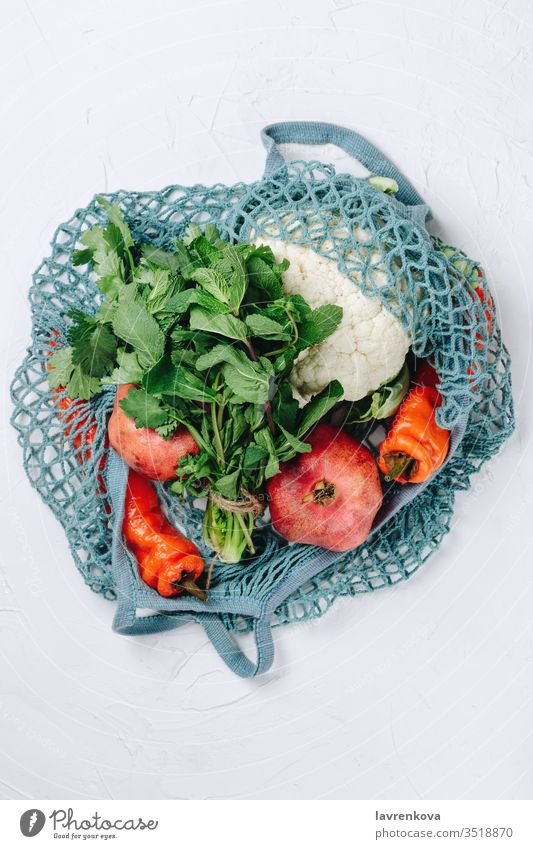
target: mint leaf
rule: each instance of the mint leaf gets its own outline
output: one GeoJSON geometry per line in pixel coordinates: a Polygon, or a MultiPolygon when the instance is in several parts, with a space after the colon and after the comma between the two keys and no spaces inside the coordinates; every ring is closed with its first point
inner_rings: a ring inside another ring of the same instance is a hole
{"type": "Polygon", "coordinates": [[[305,346],[312,346],[321,343],[336,330],[342,320],[343,310],[340,306],[333,304],[327,304],[314,309],[301,325],[299,329],[300,337],[305,346]]]}
{"type": "Polygon", "coordinates": [[[269,456],[269,451],[264,447],[253,443],[246,447],[243,459],[243,468],[249,471],[249,470],[258,469],[264,460],[269,456]]]}
{"type": "Polygon", "coordinates": [[[229,312],[227,305],[223,304],[210,294],[202,289],[196,288],[192,288],[178,293],[166,302],[164,306],[165,311],[170,312],[174,312],[181,315],[193,304],[197,304],[209,312],[215,314],[224,314],[229,312]]]}
{"type": "Polygon", "coordinates": [[[179,240],[175,240],[174,243],[175,251],[180,274],[187,280],[191,279],[191,275],[197,266],[196,262],[193,262],[184,243],[179,240]]]}
{"type": "Polygon", "coordinates": [[[281,382],[275,395],[272,401],[273,416],[276,423],[282,429],[284,428],[292,433],[296,431],[299,408],[298,403],[293,396],[290,384],[286,382],[281,382]]]}
{"type": "Polygon", "coordinates": [[[255,441],[257,445],[267,451],[268,455],[268,459],[265,468],[265,478],[269,478],[272,477],[279,472],[279,464],[275,447],[272,436],[268,427],[266,427],[256,432],[255,437],[255,441]]]}
{"type": "Polygon", "coordinates": [[[137,354],[140,365],[144,368],[154,365],[163,355],[165,342],[165,337],[154,317],[150,314],[144,305],[135,300],[128,298],[120,303],[113,317],[113,330],[118,337],[134,347],[137,354]]]}
{"type": "Polygon", "coordinates": [[[222,335],[231,339],[244,340],[247,336],[247,330],[245,324],[237,318],[230,314],[220,315],[213,314],[199,307],[192,307],[190,315],[190,328],[194,330],[201,330],[222,335]]]}
{"type": "Polygon", "coordinates": [[[221,258],[214,263],[214,270],[222,275],[229,283],[229,302],[233,311],[237,311],[241,305],[246,289],[247,284],[246,275],[246,268],[243,258],[237,249],[233,246],[226,244],[223,249],[221,258]]]}
{"type": "Polygon", "coordinates": [[[130,388],[129,393],[118,403],[129,418],[133,419],[137,428],[146,427],[154,429],[163,425],[168,421],[169,417],[168,411],[164,409],[160,401],[153,396],[149,394],[143,389],[130,388]]]}
{"type": "Polygon", "coordinates": [[[199,267],[209,267],[219,257],[220,251],[207,239],[202,234],[191,242],[188,247],[188,253],[191,260],[199,267]]]}
{"type": "Polygon", "coordinates": [[[255,368],[253,364],[244,353],[229,345],[222,344],[218,344],[208,352],[200,356],[197,361],[196,366],[199,371],[203,371],[221,363],[229,363],[237,366],[241,365],[244,368],[249,368],[251,372],[255,373],[255,368]]]}
{"type": "Polygon", "coordinates": [[[253,405],[247,405],[244,410],[244,417],[251,432],[255,431],[264,423],[265,417],[263,410],[253,405]]]}
{"type": "Polygon", "coordinates": [[[147,268],[142,270],[140,278],[141,282],[150,286],[150,290],[146,299],[147,306],[151,313],[153,314],[163,311],[168,311],[172,299],[177,296],[180,291],[182,284],[182,279],[175,273],[165,269],[155,268],[147,268]]]}
{"type": "Polygon", "coordinates": [[[270,375],[267,371],[251,361],[245,353],[227,345],[218,345],[209,352],[199,357],[197,361],[196,368],[201,371],[212,367],[217,364],[224,363],[223,374],[226,381],[234,396],[232,400],[241,403],[265,404],[268,399],[270,379],[270,375]]]}
{"type": "Polygon", "coordinates": [[[211,222],[205,225],[204,232],[204,237],[210,242],[214,244],[220,239],[220,234],[217,225],[211,222]]]}
{"type": "Polygon", "coordinates": [[[250,374],[232,365],[226,365],[223,369],[224,377],[228,386],[231,390],[234,396],[231,400],[238,403],[244,403],[265,404],[268,399],[269,391],[269,382],[268,377],[257,374],[250,374]]]}
{"type": "Polygon", "coordinates": [[[163,394],[175,396],[188,400],[203,402],[211,402],[217,399],[217,393],[208,386],[192,370],[180,365],[173,365],[168,355],[161,360],[149,371],[144,376],[142,382],[144,389],[152,394],[163,394]]]}
{"type": "MultiPolygon", "coordinates": [[[[246,260],[246,269],[248,274],[250,285],[262,291],[265,295],[267,300],[276,300],[283,297],[283,289],[280,276],[273,271],[271,265],[267,264],[263,258],[256,252],[246,260]]],[[[266,249],[271,253],[270,248],[266,249]]]]}
{"type": "Polygon", "coordinates": [[[311,308],[305,299],[300,294],[291,294],[282,301],[280,302],[283,307],[288,310],[292,317],[299,322],[302,322],[310,316],[312,312],[311,308]]]}
{"type": "Polygon", "coordinates": [[[250,335],[257,337],[274,340],[286,340],[290,339],[290,334],[286,332],[280,323],[258,313],[253,313],[246,317],[246,325],[250,331],[250,335]]]}
{"type": "Polygon", "coordinates": [[[311,445],[299,439],[288,430],[278,423],[278,426],[282,433],[283,437],[278,440],[276,446],[278,451],[282,450],[285,442],[297,453],[307,453],[311,451],[311,445]]]}
{"type": "Polygon", "coordinates": [[[226,305],[230,304],[230,287],[223,275],[219,272],[212,268],[196,268],[189,277],[196,282],[214,297],[226,305]]]}
{"type": "Polygon", "coordinates": [[[187,226],[183,239],[183,243],[188,246],[196,239],[202,236],[202,231],[199,225],[194,222],[190,221],[187,226]]]}
{"type": "Polygon", "coordinates": [[[344,391],[342,386],[339,381],[333,380],[318,394],[314,396],[302,410],[296,436],[300,437],[306,434],[314,424],[318,422],[327,412],[329,412],[342,396],[344,391]]]}

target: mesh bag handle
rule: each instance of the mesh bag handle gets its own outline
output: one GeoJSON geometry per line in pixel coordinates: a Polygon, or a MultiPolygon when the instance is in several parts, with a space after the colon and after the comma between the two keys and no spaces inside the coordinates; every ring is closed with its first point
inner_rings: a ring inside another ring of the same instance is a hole
{"type": "Polygon", "coordinates": [[[410,182],[386,155],[357,132],[341,126],[325,122],[305,121],[275,123],[267,126],[261,132],[262,142],[267,151],[264,176],[268,176],[287,163],[279,149],[280,144],[292,144],[319,145],[332,144],[344,150],[347,154],[373,174],[393,178],[398,184],[399,190],[395,197],[406,206],[419,207],[420,221],[431,218],[431,211],[421,196],[410,182]]]}
{"type": "Polygon", "coordinates": [[[237,675],[244,678],[250,678],[264,673],[271,667],[274,657],[274,647],[270,622],[271,614],[264,613],[254,620],[253,633],[256,649],[256,662],[251,661],[242,650],[217,614],[204,614],[198,617],[214,647],[227,666],[237,675]]]}

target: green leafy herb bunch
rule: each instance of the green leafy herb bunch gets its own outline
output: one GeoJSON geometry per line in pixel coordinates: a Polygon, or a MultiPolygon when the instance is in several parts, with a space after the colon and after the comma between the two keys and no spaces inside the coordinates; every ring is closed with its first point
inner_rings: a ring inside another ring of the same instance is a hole
{"type": "Polygon", "coordinates": [[[264,509],[264,482],[279,472],[279,464],[311,449],[304,436],[336,404],[344,390],[336,379],[301,408],[293,395],[289,377],[295,360],[303,350],[324,340],[339,326],[343,308],[329,304],[313,310],[301,295],[285,295],[281,278],[289,262],[278,263],[269,247],[242,243],[232,244],[222,239],[215,225],[190,225],[183,239],[174,240],[171,251],[135,242],[118,206],[100,198],[108,217],[106,227],[94,226],[82,234],[83,248],[73,255],[74,265],[90,264],[102,297],[94,316],[74,309],[70,314],[69,346],[56,351],[50,359],[49,381],[52,388],[64,387],[70,398],[90,399],[108,384],[134,384],[120,405],[138,428],[151,428],[167,440],[181,424],[189,430],[200,451],[181,458],[170,490],[178,496],[207,496],[203,536],[218,557],[226,563],[239,562],[246,549],[253,555],[255,522],[264,509]]]}

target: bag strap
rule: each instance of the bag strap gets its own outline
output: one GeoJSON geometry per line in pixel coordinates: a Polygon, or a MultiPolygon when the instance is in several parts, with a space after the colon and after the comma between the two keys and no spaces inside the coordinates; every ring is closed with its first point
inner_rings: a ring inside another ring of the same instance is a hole
{"type": "Polygon", "coordinates": [[[217,652],[229,668],[237,675],[244,678],[252,678],[265,672],[271,667],[274,657],[274,647],[271,628],[270,614],[265,614],[255,619],[253,631],[257,654],[255,663],[249,659],[239,646],[218,615],[205,613],[198,617],[198,621],[204,626],[206,633],[217,652]]]}
{"type": "Polygon", "coordinates": [[[262,141],[267,153],[264,176],[268,176],[284,165],[285,161],[279,149],[280,144],[295,144],[318,145],[332,144],[342,149],[355,160],[360,163],[373,174],[394,178],[400,188],[395,197],[407,206],[425,206],[426,217],[432,217],[429,208],[421,196],[410,182],[389,158],[357,132],[341,126],[329,123],[308,121],[278,122],[267,126],[261,132],[262,141]]]}

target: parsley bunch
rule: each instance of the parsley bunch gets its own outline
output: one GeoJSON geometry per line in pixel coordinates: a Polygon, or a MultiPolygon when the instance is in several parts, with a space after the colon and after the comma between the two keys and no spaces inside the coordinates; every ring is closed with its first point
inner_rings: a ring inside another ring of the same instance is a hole
{"type": "Polygon", "coordinates": [[[69,346],[55,352],[50,360],[50,387],[64,387],[69,396],[88,400],[107,384],[136,384],[121,402],[122,410],[140,427],[154,428],[165,439],[183,424],[195,439],[200,453],[182,458],[170,487],[177,496],[208,496],[204,522],[204,538],[224,562],[239,562],[246,548],[254,554],[253,532],[256,518],[262,511],[262,492],[266,480],[278,472],[280,463],[311,449],[304,439],[309,429],[327,413],[343,395],[342,385],[335,379],[301,409],[293,396],[289,378],[295,358],[306,348],[321,342],[341,323],[342,308],[330,304],[313,310],[300,295],[284,295],[281,277],[289,262],[277,263],[270,247],[239,243],[234,245],[222,240],[216,227],[190,225],[184,238],[175,240],[171,251],[135,242],[119,208],[100,198],[109,218],[105,227],[94,226],[82,235],[83,249],[74,253],[74,265],[90,263],[103,298],[94,316],[75,310],[70,313],[69,346]]]}

